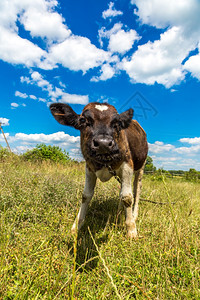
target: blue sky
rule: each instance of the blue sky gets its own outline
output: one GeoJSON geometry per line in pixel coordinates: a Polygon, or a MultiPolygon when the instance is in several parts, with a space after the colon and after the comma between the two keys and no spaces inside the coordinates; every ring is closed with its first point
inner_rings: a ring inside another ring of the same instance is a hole
{"type": "MultiPolygon", "coordinates": [[[[38,143],[57,145],[68,151],[73,158],[80,159],[79,132],[72,128],[62,126],[56,122],[50,114],[48,106],[53,102],[69,103],[79,114],[86,104],[93,101],[106,102],[115,105],[119,112],[133,107],[135,113],[134,118],[138,120],[147,133],[149,145],[149,152],[156,166],[168,169],[185,169],[194,168],[200,171],[200,124],[199,120],[200,102],[200,19],[200,2],[196,0],[132,0],[104,1],[34,0],[1,0],[0,5],[0,86],[1,94],[0,119],[12,150],[19,153],[32,148],[38,143]]],[[[0,135],[0,145],[5,146],[2,135],[0,135]]]]}

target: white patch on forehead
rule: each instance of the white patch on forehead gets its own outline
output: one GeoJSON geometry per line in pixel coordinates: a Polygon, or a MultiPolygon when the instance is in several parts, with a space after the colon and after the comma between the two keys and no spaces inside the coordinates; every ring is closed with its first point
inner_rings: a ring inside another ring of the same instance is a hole
{"type": "Polygon", "coordinates": [[[95,105],[95,108],[101,111],[107,110],[108,108],[108,106],[106,105],[95,105]]]}

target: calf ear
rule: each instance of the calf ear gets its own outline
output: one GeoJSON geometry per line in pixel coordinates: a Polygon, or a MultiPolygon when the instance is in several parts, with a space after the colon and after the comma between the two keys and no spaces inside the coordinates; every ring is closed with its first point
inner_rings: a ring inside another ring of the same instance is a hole
{"type": "Polygon", "coordinates": [[[60,124],[75,127],[73,128],[79,129],[79,119],[80,115],[76,114],[70,106],[66,104],[58,103],[54,103],[50,105],[50,108],[51,112],[54,117],[60,124]]]}
{"type": "Polygon", "coordinates": [[[120,117],[120,118],[122,129],[124,129],[128,128],[128,127],[130,124],[133,117],[133,112],[134,112],[132,108],[128,109],[128,110],[124,112],[119,115],[120,117]]]}

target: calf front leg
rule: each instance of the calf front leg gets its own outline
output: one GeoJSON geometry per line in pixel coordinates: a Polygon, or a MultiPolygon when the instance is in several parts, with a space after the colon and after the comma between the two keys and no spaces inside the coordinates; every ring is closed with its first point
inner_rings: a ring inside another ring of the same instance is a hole
{"type": "Polygon", "coordinates": [[[136,238],[137,234],[136,226],[132,211],[133,205],[132,183],[133,169],[126,163],[124,163],[122,167],[121,178],[121,186],[120,199],[123,203],[125,208],[125,213],[126,221],[125,221],[127,229],[127,233],[128,237],[132,238],[136,238]]]}
{"type": "Polygon", "coordinates": [[[82,194],[82,203],[79,211],[75,221],[74,222],[71,230],[73,234],[76,230],[77,229],[79,230],[82,226],[84,223],[85,218],[90,200],[92,199],[94,193],[94,189],[96,184],[96,175],[87,168],[87,166],[86,165],[86,170],[85,183],[84,190],[82,194]]]}

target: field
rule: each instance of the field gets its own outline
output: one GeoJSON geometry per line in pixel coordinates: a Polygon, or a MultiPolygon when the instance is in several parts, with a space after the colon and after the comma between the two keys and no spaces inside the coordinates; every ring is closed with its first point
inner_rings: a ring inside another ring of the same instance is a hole
{"type": "Polygon", "coordinates": [[[76,238],[71,235],[70,229],[79,208],[84,181],[84,164],[79,164],[72,162],[66,165],[45,162],[41,164],[25,162],[15,158],[0,163],[0,299],[177,299],[200,299],[200,258],[199,254],[200,244],[199,240],[200,214],[200,183],[185,182],[184,179],[155,178],[150,175],[144,176],[142,193],[141,198],[167,203],[163,205],[141,201],[138,222],[139,239],[135,240],[127,240],[124,225],[124,217],[117,216],[119,189],[119,183],[114,179],[104,184],[98,181],[94,197],[91,203],[85,224],[76,238]]]}

